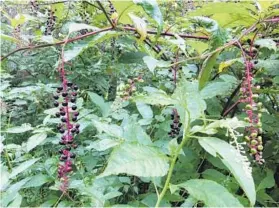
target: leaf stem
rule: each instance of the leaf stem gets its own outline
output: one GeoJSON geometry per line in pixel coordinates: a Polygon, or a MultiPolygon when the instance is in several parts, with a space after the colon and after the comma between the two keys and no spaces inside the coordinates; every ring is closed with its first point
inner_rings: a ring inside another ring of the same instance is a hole
{"type": "Polygon", "coordinates": [[[175,165],[177,159],[179,154],[186,142],[189,137],[188,133],[190,129],[190,114],[188,110],[186,108],[185,110],[188,115],[188,119],[187,126],[185,124],[184,130],[183,137],[182,141],[178,147],[172,159],[170,168],[168,172],[167,178],[164,185],[162,192],[160,193],[156,203],[155,208],[158,208],[169,187],[169,185],[173,172],[175,165]]]}

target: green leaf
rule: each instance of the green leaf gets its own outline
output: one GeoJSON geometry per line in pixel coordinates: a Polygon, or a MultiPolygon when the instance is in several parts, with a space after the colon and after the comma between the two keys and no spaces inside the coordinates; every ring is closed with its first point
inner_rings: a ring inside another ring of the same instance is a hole
{"type": "Polygon", "coordinates": [[[107,102],[105,102],[103,98],[97,94],[92,92],[87,92],[92,102],[94,103],[101,109],[103,117],[107,117],[109,114],[111,103],[107,102]]]}
{"type": "Polygon", "coordinates": [[[268,168],[266,176],[261,182],[258,186],[256,190],[257,192],[263,189],[269,188],[273,188],[271,187],[275,186],[274,173],[270,170],[268,168]]]}
{"type": "Polygon", "coordinates": [[[168,162],[168,158],[157,149],[153,147],[137,144],[133,144],[125,143],[114,149],[110,156],[108,160],[108,164],[104,172],[99,176],[102,177],[111,175],[115,175],[119,174],[124,173],[141,177],[158,177],[166,175],[169,167],[168,162]]]}
{"type": "Polygon", "coordinates": [[[0,36],[1,39],[4,40],[5,40],[16,43],[21,42],[19,40],[11,36],[6,35],[1,33],[0,36]]]}
{"type": "Polygon", "coordinates": [[[255,64],[255,68],[258,69],[259,69],[263,68],[266,72],[269,75],[274,76],[279,75],[279,69],[278,71],[279,65],[279,60],[268,59],[266,60],[258,60],[258,62],[259,63],[255,64]]]}
{"type": "Polygon", "coordinates": [[[277,49],[276,42],[271,39],[258,39],[253,43],[256,45],[260,46],[260,48],[267,48],[267,49],[276,51],[277,49]]]}
{"type": "Polygon", "coordinates": [[[9,183],[9,173],[7,167],[6,167],[1,164],[0,173],[1,182],[0,185],[0,190],[1,192],[5,190],[8,187],[9,183]]]}
{"type": "Polygon", "coordinates": [[[213,68],[216,62],[216,60],[219,54],[219,52],[215,52],[204,61],[202,66],[201,71],[199,75],[199,90],[201,90],[206,84],[210,78],[212,71],[213,68]]]}
{"type": "Polygon", "coordinates": [[[37,146],[41,143],[47,138],[47,134],[45,133],[39,133],[37,134],[36,134],[32,136],[29,138],[28,139],[26,146],[26,151],[28,152],[37,146]]]}
{"type": "Polygon", "coordinates": [[[228,190],[219,184],[213,181],[202,179],[191,179],[184,183],[176,185],[178,187],[186,189],[190,195],[191,196],[196,199],[201,201],[208,207],[243,207],[243,206],[232,194],[228,192],[228,190]]]}
{"type": "Polygon", "coordinates": [[[23,188],[38,187],[39,187],[48,182],[52,181],[50,177],[46,175],[40,174],[32,176],[30,180],[26,183],[25,184],[23,187],[23,188]]]}
{"type": "Polygon", "coordinates": [[[110,139],[100,139],[102,140],[98,140],[92,143],[88,146],[87,145],[86,149],[92,149],[92,148],[98,151],[104,151],[120,144],[121,142],[116,140],[110,139]]]}
{"type": "Polygon", "coordinates": [[[156,1],[157,0],[134,0],[134,3],[138,4],[138,5],[142,6],[142,7],[147,14],[155,20],[158,26],[158,32],[159,34],[162,30],[163,26],[163,17],[159,7],[156,1]]]}
{"type": "Polygon", "coordinates": [[[252,206],[253,205],[255,204],[256,197],[256,194],[254,182],[252,177],[250,163],[249,163],[247,158],[240,153],[231,145],[224,141],[214,137],[205,137],[203,138],[199,138],[199,142],[202,147],[210,154],[215,157],[219,154],[221,160],[224,164],[231,172],[242,188],[249,199],[252,206]]]}
{"type": "Polygon", "coordinates": [[[36,159],[31,159],[22,163],[18,166],[12,169],[14,170],[12,172],[9,176],[10,179],[15,177],[16,176],[20,173],[26,170],[27,169],[40,159],[41,158],[34,158],[36,159]]]}
{"type": "Polygon", "coordinates": [[[146,39],[147,33],[147,26],[144,20],[140,18],[133,14],[129,13],[129,17],[130,17],[135,27],[137,32],[138,32],[140,36],[140,40],[142,41],[146,39]]]}
{"type": "Polygon", "coordinates": [[[25,123],[20,126],[8,128],[6,131],[8,133],[16,133],[14,134],[26,132],[34,129],[33,128],[31,125],[32,124],[26,123],[25,123]]]}
{"type": "Polygon", "coordinates": [[[21,195],[17,193],[15,199],[14,198],[13,202],[10,203],[8,207],[13,207],[11,208],[16,207],[20,207],[22,200],[22,196],[21,195]]]}
{"type": "Polygon", "coordinates": [[[142,58],[144,59],[143,60],[144,62],[147,66],[149,70],[153,73],[154,73],[154,69],[155,69],[159,61],[156,59],[150,56],[146,56],[142,58]]]}
{"type": "Polygon", "coordinates": [[[121,127],[117,125],[113,124],[109,124],[102,122],[98,122],[100,121],[92,120],[93,124],[97,129],[100,133],[103,132],[107,133],[109,135],[114,137],[121,138],[123,137],[123,131],[121,127]]]}
{"type": "Polygon", "coordinates": [[[158,91],[151,92],[147,95],[139,95],[134,97],[133,100],[136,102],[140,102],[152,105],[170,105],[175,103],[175,100],[174,100],[163,91],[161,90],[156,90],[158,91]]]}
{"type": "Polygon", "coordinates": [[[153,116],[153,112],[150,106],[144,103],[140,102],[136,102],[136,105],[138,110],[143,118],[152,118],[153,116]]]}

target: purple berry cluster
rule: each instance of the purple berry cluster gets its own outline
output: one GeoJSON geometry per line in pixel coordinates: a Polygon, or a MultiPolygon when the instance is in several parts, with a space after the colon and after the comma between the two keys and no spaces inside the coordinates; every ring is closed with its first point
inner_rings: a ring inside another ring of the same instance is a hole
{"type": "Polygon", "coordinates": [[[32,0],[30,1],[31,9],[32,13],[36,13],[39,9],[39,8],[38,4],[36,0],[32,0]]]}
{"type": "Polygon", "coordinates": [[[180,123],[180,115],[179,117],[178,113],[176,109],[173,109],[171,116],[172,122],[170,125],[171,131],[167,134],[172,138],[174,138],[179,135],[181,126],[182,126],[182,123],[180,123]]]}
{"type": "Polygon", "coordinates": [[[48,16],[47,22],[46,23],[46,27],[44,33],[44,35],[51,35],[53,30],[54,30],[54,26],[56,21],[56,16],[54,15],[54,11],[53,11],[50,9],[49,9],[47,14],[48,16]]]}
{"type": "Polygon", "coordinates": [[[54,106],[59,108],[59,112],[56,112],[55,116],[61,119],[61,123],[57,124],[57,128],[62,135],[59,144],[64,147],[59,150],[60,156],[60,161],[63,162],[59,164],[58,171],[58,176],[63,182],[61,189],[65,190],[67,187],[67,183],[68,179],[67,174],[72,171],[72,167],[73,163],[72,160],[76,157],[75,153],[71,152],[72,148],[77,148],[77,144],[74,143],[74,136],[80,133],[79,129],[80,125],[76,122],[78,119],[79,113],[77,110],[77,106],[75,105],[77,96],[78,86],[74,85],[73,83],[66,80],[64,74],[62,72],[63,84],[57,88],[56,94],[52,97],[55,99],[54,106]]]}

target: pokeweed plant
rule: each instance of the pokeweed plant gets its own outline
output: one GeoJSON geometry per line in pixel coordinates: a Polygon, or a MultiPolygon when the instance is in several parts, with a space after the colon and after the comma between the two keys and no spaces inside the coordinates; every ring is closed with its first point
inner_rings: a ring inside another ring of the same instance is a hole
{"type": "Polygon", "coordinates": [[[33,0],[29,2],[1,1],[3,14],[1,41],[1,129],[1,207],[35,206],[90,207],[129,206],[134,207],[161,207],[210,206],[214,207],[275,206],[279,199],[278,192],[278,109],[278,2],[198,2],[114,1],[80,1],[51,2],[33,0]]]}

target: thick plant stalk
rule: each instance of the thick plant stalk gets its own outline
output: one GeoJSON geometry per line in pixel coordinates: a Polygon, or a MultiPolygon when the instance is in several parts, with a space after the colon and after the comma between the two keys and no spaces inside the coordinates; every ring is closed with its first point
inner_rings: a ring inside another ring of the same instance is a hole
{"type": "Polygon", "coordinates": [[[179,154],[186,142],[189,137],[188,132],[189,134],[190,126],[190,114],[188,110],[186,108],[185,110],[187,114],[186,118],[188,117],[187,125],[186,122],[184,125],[186,125],[184,128],[183,138],[181,143],[179,145],[171,161],[171,163],[166,180],[162,191],[159,195],[159,196],[156,203],[155,208],[157,208],[159,207],[161,202],[165,195],[169,187],[169,185],[173,172],[175,165],[177,159],[179,154]]]}

